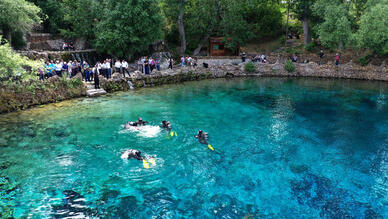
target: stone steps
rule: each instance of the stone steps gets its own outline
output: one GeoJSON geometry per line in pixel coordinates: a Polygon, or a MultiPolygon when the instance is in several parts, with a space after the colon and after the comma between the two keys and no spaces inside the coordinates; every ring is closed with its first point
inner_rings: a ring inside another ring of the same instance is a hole
{"type": "Polygon", "coordinates": [[[89,97],[94,97],[102,95],[105,95],[107,92],[103,89],[94,89],[94,83],[92,82],[84,82],[84,84],[87,88],[86,95],[89,97]]]}
{"type": "Polygon", "coordinates": [[[91,90],[87,90],[86,93],[88,97],[94,97],[102,95],[105,95],[107,92],[103,89],[89,89],[91,90]]]}

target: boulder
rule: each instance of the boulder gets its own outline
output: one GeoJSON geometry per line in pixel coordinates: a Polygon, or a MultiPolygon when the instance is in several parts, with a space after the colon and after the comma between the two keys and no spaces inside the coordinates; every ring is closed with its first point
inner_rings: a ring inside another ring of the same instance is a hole
{"type": "Polygon", "coordinates": [[[55,82],[60,80],[60,77],[56,75],[54,76],[49,78],[47,81],[51,83],[55,82]]]}

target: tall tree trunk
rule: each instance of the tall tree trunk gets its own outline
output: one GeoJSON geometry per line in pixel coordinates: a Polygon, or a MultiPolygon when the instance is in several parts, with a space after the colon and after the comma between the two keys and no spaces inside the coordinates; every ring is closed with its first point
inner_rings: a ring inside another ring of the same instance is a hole
{"type": "Polygon", "coordinates": [[[178,28],[181,40],[181,42],[180,55],[183,56],[185,55],[186,45],[185,33],[184,26],[183,17],[184,13],[185,5],[186,0],[181,0],[181,4],[180,11],[178,18],[178,28]]]}
{"type": "Polygon", "coordinates": [[[289,22],[289,15],[290,5],[288,1],[287,4],[287,19],[286,24],[285,39],[285,47],[287,44],[288,32],[289,26],[288,28],[289,22]]]}
{"type": "Polygon", "coordinates": [[[304,44],[306,45],[310,43],[311,41],[311,36],[309,24],[308,18],[306,15],[303,19],[302,24],[303,24],[304,40],[304,44]]]}
{"type": "Polygon", "coordinates": [[[202,48],[204,43],[207,43],[208,40],[210,35],[208,33],[198,44],[197,48],[194,50],[193,55],[193,56],[197,56],[200,52],[202,48]]]}

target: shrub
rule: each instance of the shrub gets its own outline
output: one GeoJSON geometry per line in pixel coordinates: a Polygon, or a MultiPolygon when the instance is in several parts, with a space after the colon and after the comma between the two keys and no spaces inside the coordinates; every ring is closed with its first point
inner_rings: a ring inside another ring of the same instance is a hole
{"type": "Polygon", "coordinates": [[[362,57],[358,58],[358,63],[363,66],[364,66],[368,65],[371,60],[370,59],[371,55],[366,55],[364,56],[360,56],[362,57]]]}
{"type": "Polygon", "coordinates": [[[25,47],[27,45],[23,37],[23,32],[19,31],[15,31],[17,32],[12,33],[12,47],[16,49],[21,49],[25,47]]]}
{"type": "Polygon", "coordinates": [[[256,70],[256,66],[251,62],[250,62],[246,64],[245,63],[244,69],[246,72],[250,72],[251,73],[255,71],[256,70]]]}
{"type": "Polygon", "coordinates": [[[77,78],[73,78],[72,80],[71,78],[71,84],[73,88],[80,87],[83,83],[81,79],[77,78]]]}
{"type": "Polygon", "coordinates": [[[305,50],[310,52],[314,50],[316,45],[315,46],[315,42],[312,42],[310,43],[305,46],[305,50]]]}
{"type": "Polygon", "coordinates": [[[0,46],[0,81],[5,81],[9,82],[19,80],[25,81],[34,80],[38,80],[37,73],[38,73],[37,68],[42,67],[42,63],[38,61],[34,61],[13,51],[7,42],[6,44],[0,46]]]}
{"type": "Polygon", "coordinates": [[[288,60],[285,62],[284,69],[289,72],[294,72],[296,68],[294,64],[291,60],[288,60]]]}

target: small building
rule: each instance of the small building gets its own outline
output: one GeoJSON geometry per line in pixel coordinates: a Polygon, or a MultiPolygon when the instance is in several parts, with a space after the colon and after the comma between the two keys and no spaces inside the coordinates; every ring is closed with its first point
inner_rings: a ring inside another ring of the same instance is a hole
{"type": "MultiPolygon", "coordinates": [[[[235,51],[234,51],[225,47],[225,42],[223,38],[224,37],[212,37],[209,39],[209,43],[208,52],[209,56],[238,56],[240,51],[240,49],[238,45],[235,51]]],[[[229,38],[228,40],[230,40],[229,38]]]]}

